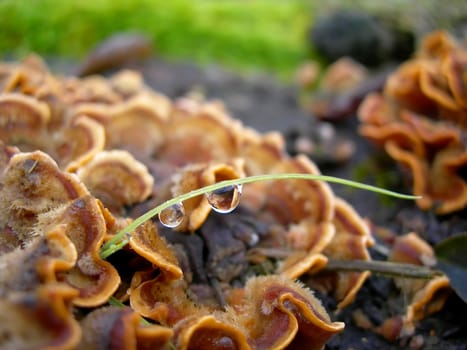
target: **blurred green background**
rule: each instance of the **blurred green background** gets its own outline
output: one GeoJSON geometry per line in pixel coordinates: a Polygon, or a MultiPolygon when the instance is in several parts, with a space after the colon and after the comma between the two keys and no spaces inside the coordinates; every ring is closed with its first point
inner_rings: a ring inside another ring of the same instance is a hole
{"type": "MultiPolygon", "coordinates": [[[[268,71],[283,77],[290,77],[303,59],[317,57],[306,44],[306,34],[316,15],[326,9],[338,6],[365,8],[383,13],[389,11],[398,12],[410,22],[419,20],[416,10],[421,7],[438,14],[434,8],[439,1],[427,0],[418,2],[399,0],[382,1],[362,0],[328,0],[325,5],[317,0],[134,0],[0,0],[0,55],[20,58],[33,51],[45,56],[60,56],[65,58],[80,59],[103,39],[116,32],[135,31],[144,33],[152,39],[157,55],[166,59],[188,60],[200,64],[215,62],[234,69],[243,71],[254,70],[268,71]],[[408,6],[415,9],[409,13],[404,10],[408,6]]],[[[461,0],[450,0],[442,7],[444,12],[451,8],[449,1],[461,4],[461,0]]]]}
{"type": "Polygon", "coordinates": [[[294,65],[306,56],[305,35],[311,15],[310,2],[302,0],[280,1],[257,0],[253,1],[234,0],[230,1],[214,0],[191,1],[187,0],[38,0],[25,1],[17,0],[1,0],[0,5],[1,20],[0,29],[0,52],[20,57],[32,51],[44,55],[59,55],[64,57],[77,58],[81,57],[103,39],[115,32],[129,30],[142,32],[152,38],[156,53],[162,57],[174,59],[187,59],[199,63],[217,62],[236,69],[265,69],[286,74],[294,65]]]}

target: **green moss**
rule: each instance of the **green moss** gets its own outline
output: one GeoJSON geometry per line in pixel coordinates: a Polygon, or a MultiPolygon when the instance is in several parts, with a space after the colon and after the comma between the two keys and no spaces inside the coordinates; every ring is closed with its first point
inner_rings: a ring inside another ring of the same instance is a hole
{"type": "Polygon", "coordinates": [[[163,57],[194,61],[200,63],[209,63],[214,62],[245,71],[255,69],[274,72],[284,76],[290,76],[300,62],[308,56],[305,38],[311,15],[309,2],[302,0],[281,1],[253,0],[248,2],[231,0],[201,0],[197,1],[183,0],[95,0],[91,1],[71,0],[40,0],[30,1],[2,0],[0,4],[0,12],[9,16],[3,16],[0,26],[0,50],[5,54],[22,56],[30,52],[36,52],[43,55],[57,55],[74,58],[81,58],[100,41],[115,32],[130,31],[143,32],[152,39],[159,55],[163,57]]]}

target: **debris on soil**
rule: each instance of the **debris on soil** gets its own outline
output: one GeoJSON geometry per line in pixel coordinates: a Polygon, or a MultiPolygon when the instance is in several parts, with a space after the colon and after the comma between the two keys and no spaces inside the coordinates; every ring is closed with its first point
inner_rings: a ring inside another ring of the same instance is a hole
{"type": "Polygon", "coordinates": [[[141,60],[150,56],[153,52],[153,46],[151,40],[143,34],[139,33],[116,33],[99,44],[85,59],[76,70],[75,74],[81,77],[101,72],[105,70],[122,67],[124,65],[136,60],[141,60]]]}

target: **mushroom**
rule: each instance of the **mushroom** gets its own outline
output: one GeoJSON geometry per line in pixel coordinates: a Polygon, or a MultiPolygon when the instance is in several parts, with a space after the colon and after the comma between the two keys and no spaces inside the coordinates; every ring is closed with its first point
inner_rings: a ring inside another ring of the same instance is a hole
{"type": "Polygon", "coordinates": [[[18,68],[15,64],[7,63],[0,63],[0,92],[3,93],[13,92],[19,81],[20,77],[20,73],[18,68]]]}
{"type": "Polygon", "coordinates": [[[446,214],[463,209],[467,204],[467,184],[461,173],[467,165],[467,150],[465,140],[465,132],[467,116],[467,82],[463,73],[467,64],[467,51],[444,32],[436,32],[426,37],[416,57],[400,66],[389,78],[385,86],[384,95],[372,94],[366,97],[359,109],[359,116],[362,124],[359,130],[362,135],[383,146],[388,154],[409,171],[413,184],[413,194],[423,196],[416,201],[419,207],[426,210],[434,207],[438,214],[446,214]]]}
{"type": "Polygon", "coordinates": [[[127,100],[108,106],[98,103],[83,103],[76,106],[73,113],[76,115],[83,114],[88,116],[98,121],[104,125],[106,133],[106,149],[120,148],[127,150],[140,157],[150,156],[154,154],[165,139],[163,135],[163,125],[168,121],[171,105],[168,99],[161,94],[145,92],[141,92],[127,100]]]}
{"type": "Polygon", "coordinates": [[[140,92],[144,90],[145,87],[142,75],[139,72],[131,70],[123,70],[118,72],[110,78],[110,83],[114,90],[115,91],[124,98],[130,98],[140,92]]]}
{"type": "Polygon", "coordinates": [[[26,57],[21,63],[17,65],[19,75],[15,89],[19,92],[26,95],[34,95],[36,92],[42,85],[47,84],[51,77],[46,65],[42,59],[42,58],[35,54],[31,54],[26,57]]]}
{"type": "Polygon", "coordinates": [[[66,266],[67,270],[65,275],[59,278],[79,291],[79,296],[72,302],[76,305],[84,307],[92,307],[104,304],[115,291],[120,283],[119,274],[112,264],[100,258],[99,251],[106,233],[106,223],[97,200],[88,194],[73,201],[63,208],[48,215],[42,223],[42,229],[50,235],[64,233],[75,247],[77,255],[76,265],[66,266]]]}
{"type": "Polygon", "coordinates": [[[89,117],[82,115],[73,119],[68,127],[63,130],[61,134],[61,142],[56,140],[55,152],[61,164],[66,171],[70,172],[74,172],[92,159],[96,154],[104,149],[105,141],[105,131],[102,125],[89,117]]]}
{"type": "Polygon", "coordinates": [[[165,136],[164,141],[156,155],[157,157],[175,165],[182,166],[191,163],[199,163],[213,161],[226,161],[238,155],[239,147],[242,136],[242,127],[239,121],[234,120],[227,115],[224,110],[214,103],[205,103],[195,107],[193,110],[185,110],[176,104],[170,120],[165,126],[163,131],[165,136]]]}
{"type": "Polygon", "coordinates": [[[324,308],[311,292],[297,283],[283,277],[270,275],[250,279],[245,287],[245,300],[243,308],[238,312],[238,322],[247,330],[252,349],[281,349],[286,347],[292,349],[298,349],[306,347],[308,349],[322,349],[331,336],[342,331],[344,327],[343,322],[332,322],[324,308]]]}
{"type": "Polygon", "coordinates": [[[68,350],[75,349],[81,337],[81,330],[72,313],[71,302],[77,295],[77,291],[61,283],[41,285],[35,291],[27,293],[12,293],[6,298],[0,299],[0,308],[2,312],[0,316],[0,332],[2,336],[0,340],[0,348],[7,349],[20,349],[57,350],[61,349],[68,350]]]}
{"type": "Polygon", "coordinates": [[[156,226],[150,222],[146,222],[145,224],[139,227],[131,233],[130,240],[130,246],[136,253],[149,261],[154,267],[158,267],[161,273],[168,279],[180,279],[182,276],[182,271],[175,256],[174,252],[171,247],[167,244],[163,238],[159,236],[156,226]]]}
{"type": "MultiPolygon", "coordinates": [[[[375,330],[384,336],[389,339],[395,339],[401,336],[414,334],[416,323],[422,319],[440,310],[444,305],[451,292],[448,278],[445,276],[439,276],[429,280],[416,280],[396,279],[395,282],[409,302],[404,314],[400,315],[395,315],[384,321],[382,325],[378,326],[375,330]]],[[[416,233],[412,232],[396,238],[389,257],[389,261],[399,262],[425,266],[433,266],[436,262],[433,250],[429,244],[423,241],[416,233]]]]}
{"type": "Polygon", "coordinates": [[[50,110],[46,104],[38,101],[34,98],[16,93],[9,93],[0,95],[0,140],[11,145],[28,145],[31,147],[37,147],[37,144],[40,144],[39,138],[44,130],[50,118],[50,110]]]}
{"type": "MultiPolygon", "coordinates": [[[[334,212],[334,197],[329,185],[321,181],[291,180],[284,181],[278,180],[269,182],[265,189],[268,200],[264,209],[272,214],[279,223],[284,224],[298,223],[302,220],[310,220],[315,223],[327,222],[332,219],[334,212]]],[[[320,174],[318,168],[306,156],[300,155],[294,158],[280,160],[276,164],[268,173],[291,173],[320,174]]]]}
{"type": "Polygon", "coordinates": [[[30,240],[32,230],[38,222],[38,216],[60,207],[88,193],[87,189],[83,185],[74,175],[61,172],[52,158],[40,151],[29,153],[16,153],[10,159],[2,175],[0,190],[1,201],[0,202],[0,225],[9,230],[21,241],[25,243],[30,240]]]}
{"type": "Polygon", "coordinates": [[[170,280],[164,275],[154,277],[154,271],[149,270],[137,272],[133,277],[130,289],[130,303],[132,308],[141,315],[156,321],[165,326],[173,326],[178,322],[188,317],[205,313],[207,310],[203,307],[195,304],[187,295],[187,286],[185,280],[170,280]]]}
{"type": "Polygon", "coordinates": [[[222,320],[222,314],[215,315],[196,315],[188,317],[177,323],[174,327],[175,336],[174,337],[174,342],[177,349],[184,350],[210,349],[215,350],[250,350],[251,348],[248,342],[247,336],[244,329],[237,327],[228,320],[222,320]]]}
{"type": "MultiPolygon", "coordinates": [[[[237,179],[244,176],[243,167],[243,160],[239,159],[235,159],[228,163],[218,163],[214,162],[205,164],[193,164],[182,168],[180,172],[176,173],[172,178],[173,184],[171,188],[171,193],[174,197],[205,186],[211,185],[220,181],[237,179]]],[[[184,219],[180,225],[176,227],[177,230],[193,232],[201,226],[211,211],[212,207],[205,195],[186,200],[183,204],[185,213],[184,219]]],[[[234,196],[239,196],[239,194],[234,194],[234,196]]]]}
{"type": "Polygon", "coordinates": [[[358,292],[365,281],[370,275],[369,271],[361,272],[349,272],[319,271],[325,267],[328,259],[351,260],[371,260],[368,249],[374,242],[367,224],[349,204],[340,198],[335,198],[335,213],[332,223],[333,232],[332,239],[320,250],[320,254],[326,257],[326,261],[308,272],[307,285],[325,292],[331,292],[338,303],[337,307],[339,311],[353,302],[358,292]]]}
{"type": "Polygon", "coordinates": [[[132,155],[126,151],[120,150],[115,150],[111,151],[103,151],[96,154],[90,162],[78,169],[77,174],[93,195],[100,199],[106,207],[118,213],[122,210],[124,206],[143,201],[151,194],[154,180],[143,164],[134,159],[132,155]]]}
{"type": "Polygon", "coordinates": [[[161,350],[166,349],[174,332],[169,328],[153,324],[149,325],[144,325],[140,316],[128,307],[122,307],[108,306],[97,309],[88,314],[80,323],[83,331],[83,337],[77,348],[84,350],[113,350],[122,349],[129,350],[138,349],[143,350],[148,349],[161,350]]]}

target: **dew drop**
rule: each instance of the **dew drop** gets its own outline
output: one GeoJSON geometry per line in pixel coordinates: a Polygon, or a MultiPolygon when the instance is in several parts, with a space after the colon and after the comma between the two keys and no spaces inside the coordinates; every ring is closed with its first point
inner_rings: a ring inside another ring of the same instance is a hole
{"type": "Polygon", "coordinates": [[[242,191],[242,185],[230,185],[222,188],[211,192],[206,194],[206,197],[213,210],[219,213],[229,213],[233,211],[239,204],[242,191]]]}
{"type": "Polygon", "coordinates": [[[185,215],[185,211],[182,203],[177,203],[163,210],[159,213],[159,222],[166,227],[172,228],[176,227],[181,224],[183,220],[185,215]]]}

